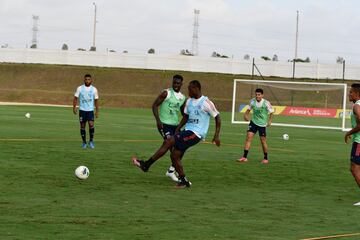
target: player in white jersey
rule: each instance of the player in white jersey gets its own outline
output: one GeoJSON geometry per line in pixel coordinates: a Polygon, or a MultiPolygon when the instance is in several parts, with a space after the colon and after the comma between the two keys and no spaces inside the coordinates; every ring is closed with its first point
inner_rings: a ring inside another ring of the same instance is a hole
{"type": "Polygon", "coordinates": [[[215,106],[207,97],[202,95],[200,81],[194,80],[189,83],[188,89],[189,91],[189,98],[186,103],[184,111],[184,115],[176,130],[175,135],[168,138],[165,142],[150,159],[146,161],[140,160],[134,156],[132,159],[133,164],[141,169],[142,171],[147,172],[153,163],[164,155],[168,150],[174,148],[171,152],[171,158],[173,165],[179,176],[179,181],[176,186],[178,188],[183,188],[190,187],[190,182],[186,179],[181,160],[185,152],[188,148],[197,144],[200,140],[204,140],[207,134],[209,126],[210,116],[215,117],[216,130],[212,142],[218,146],[220,146],[220,138],[219,138],[221,123],[220,115],[215,106]],[[185,124],[185,130],[180,132],[180,130],[185,124]]]}
{"type": "Polygon", "coordinates": [[[99,97],[97,89],[92,85],[93,80],[90,74],[86,74],[84,77],[84,84],[78,87],[74,95],[73,104],[73,112],[76,116],[77,112],[77,103],[79,99],[79,111],[80,131],[83,143],[82,142],[82,147],[84,150],[87,146],[86,137],[86,122],[88,122],[90,139],[89,142],[89,147],[93,149],[95,147],[93,139],[95,130],[94,127],[94,105],[95,107],[95,115],[97,119],[99,115],[99,108],[98,101],[99,97]]]}

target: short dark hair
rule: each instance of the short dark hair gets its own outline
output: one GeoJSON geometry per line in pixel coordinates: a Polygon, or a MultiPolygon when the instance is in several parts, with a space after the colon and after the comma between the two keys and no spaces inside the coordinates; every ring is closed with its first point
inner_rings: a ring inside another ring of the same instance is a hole
{"type": "Polygon", "coordinates": [[[177,79],[183,81],[183,77],[181,75],[177,74],[173,76],[173,80],[177,79]]]}
{"type": "Polygon", "coordinates": [[[258,87],[255,91],[255,93],[259,93],[263,94],[263,89],[259,88],[258,87]]]}
{"type": "Polygon", "coordinates": [[[92,77],[91,74],[86,74],[85,73],[84,78],[90,77],[91,78],[92,77]]]}
{"type": "Polygon", "coordinates": [[[199,81],[197,80],[192,80],[189,84],[193,85],[198,88],[199,88],[200,91],[201,89],[201,85],[199,81]]]}
{"type": "Polygon", "coordinates": [[[360,93],[360,84],[358,83],[353,83],[351,86],[351,88],[355,90],[356,92],[360,93]]]}

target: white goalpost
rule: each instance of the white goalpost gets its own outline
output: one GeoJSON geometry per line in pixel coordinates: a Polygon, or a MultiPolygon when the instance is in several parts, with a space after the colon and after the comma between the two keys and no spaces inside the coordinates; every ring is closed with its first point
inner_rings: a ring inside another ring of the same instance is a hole
{"type": "Polygon", "coordinates": [[[264,98],[270,101],[275,110],[272,125],[277,126],[306,128],[323,129],[332,129],[346,131],[348,128],[346,119],[349,118],[349,110],[347,110],[347,85],[344,83],[327,83],[305,82],[281,81],[255,80],[250,80],[234,79],[232,105],[231,123],[236,124],[246,124],[250,123],[243,120],[243,116],[251,99],[255,97],[255,89],[260,88],[264,90],[264,98]]]}

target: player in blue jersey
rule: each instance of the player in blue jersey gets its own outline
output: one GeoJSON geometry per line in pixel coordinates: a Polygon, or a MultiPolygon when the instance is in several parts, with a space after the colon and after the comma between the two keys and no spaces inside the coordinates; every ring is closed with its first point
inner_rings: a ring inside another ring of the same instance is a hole
{"type": "Polygon", "coordinates": [[[95,109],[95,113],[96,119],[99,115],[99,108],[98,101],[99,97],[97,89],[92,85],[93,80],[91,74],[86,74],[84,77],[84,84],[78,87],[74,95],[73,104],[73,112],[76,116],[77,112],[77,104],[79,99],[79,111],[80,131],[83,143],[82,142],[82,147],[84,150],[87,146],[86,137],[86,122],[88,122],[90,139],[89,142],[89,147],[93,149],[95,147],[93,139],[95,130],[94,127],[94,107],[95,109]]]}
{"type": "Polygon", "coordinates": [[[183,188],[190,187],[190,182],[186,179],[181,160],[185,152],[188,148],[197,144],[200,140],[204,140],[207,134],[210,120],[210,116],[215,117],[216,129],[212,142],[218,146],[220,146],[220,138],[219,138],[221,123],[220,115],[215,106],[207,97],[202,95],[200,81],[194,80],[189,83],[188,89],[190,98],[187,101],[184,110],[184,115],[177,128],[175,135],[165,140],[165,142],[150,159],[146,161],[140,160],[134,156],[132,159],[133,164],[141,169],[142,171],[147,172],[152,164],[161,157],[169,150],[173,148],[171,152],[171,158],[173,165],[179,176],[179,181],[176,186],[178,188],[183,188]],[[185,129],[181,131],[180,130],[185,124],[185,129]]]}

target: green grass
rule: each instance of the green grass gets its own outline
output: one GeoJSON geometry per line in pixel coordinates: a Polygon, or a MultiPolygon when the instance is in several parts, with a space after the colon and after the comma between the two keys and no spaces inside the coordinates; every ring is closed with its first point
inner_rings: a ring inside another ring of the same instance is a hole
{"type": "MultiPolygon", "coordinates": [[[[343,144],[343,133],[334,131],[272,127],[268,131],[270,165],[266,166],[259,164],[262,156],[258,139],[255,139],[249,155],[249,163],[236,165],[235,160],[241,155],[246,126],[229,124],[230,114],[222,113],[223,124],[221,138],[223,146],[219,148],[209,144],[200,144],[188,151],[183,162],[188,177],[193,183],[191,189],[175,190],[174,185],[164,174],[170,162],[168,155],[159,161],[145,174],[130,164],[130,157],[135,154],[145,158],[149,157],[161,143],[150,110],[122,109],[103,109],[96,123],[96,150],[82,150],[77,119],[69,108],[31,107],[16,107],[0,106],[0,191],[0,239],[137,239],[294,239],[359,232],[360,209],[351,205],[360,200],[359,190],[348,170],[350,145],[343,144]],[[74,169],[80,165],[88,166],[91,173],[87,181],[79,181],[74,176],[74,169]],[[291,136],[289,141],[282,140],[281,135],[286,132],[291,136]],[[25,112],[31,112],[32,118],[27,120],[24,116],[25,112]]],[[[212,123],[209,135],[211,137],[214,129],[212,123]]]]}

